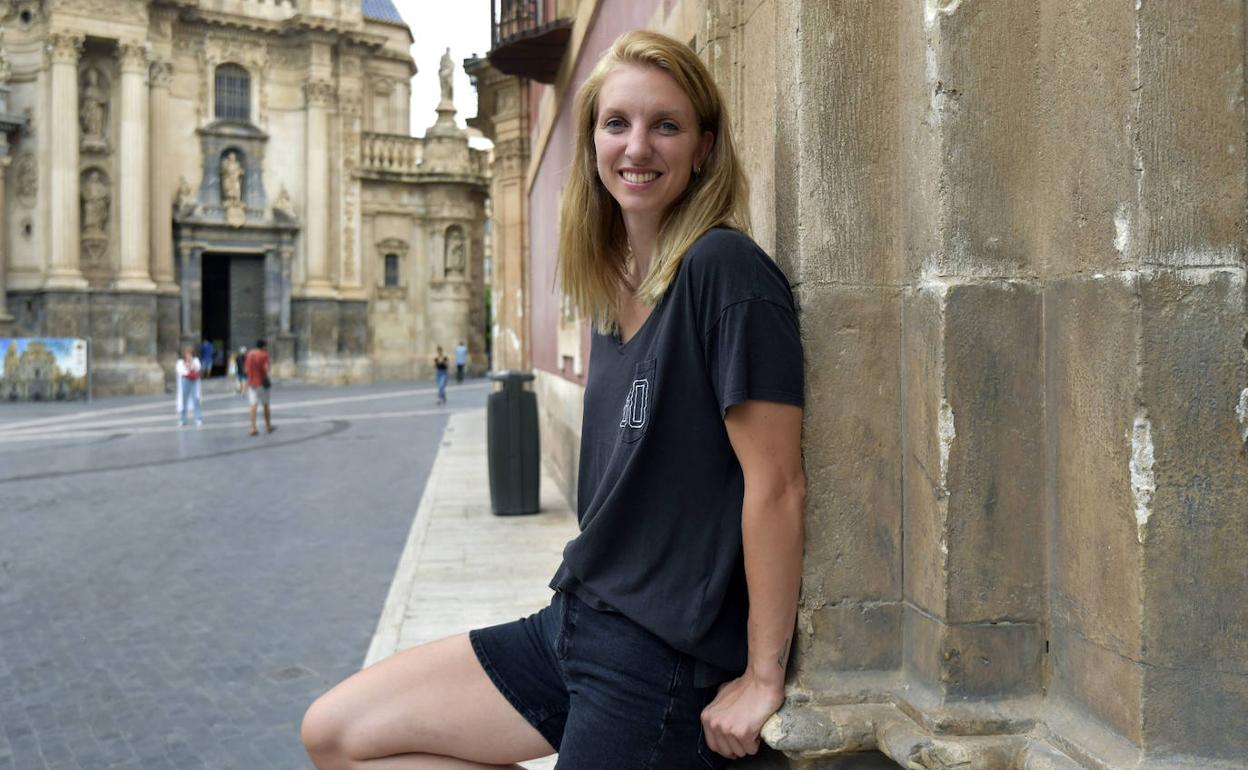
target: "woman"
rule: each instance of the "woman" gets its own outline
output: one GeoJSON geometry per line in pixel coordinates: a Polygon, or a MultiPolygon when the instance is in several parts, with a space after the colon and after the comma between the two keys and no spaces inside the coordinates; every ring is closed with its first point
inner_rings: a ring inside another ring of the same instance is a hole
{"type": "Polygon", "coordinates": [[[800,458],[802,356],[793,300],[782,272],[738,228],[746,224],[746,189],[719,94],[705,67],[687,46],[657,34],[634,32],[617,39],[577,95],[577,150],[564,195],[561,228],[560,276],[563,290],[595,325],[583,420],[578,505],[581,533],[565,549],[551,606],[528,618],[410,649],[357,674],[315,702],[304,719],[304,745],[321,768],[482,768],[502,766],[559,751],[559,769],[706,768],[757,751],[761,725],[781,706],[800,578],[804,481],[800,458]]]}
{"type": "Polygon", "coordinates": [[[193,355],[192,347],[185,346],[182,357],[177,363],[175,367],[178,385],[178,409],[179,425],[183,426],[187,425],[187,416],[188,410],[193,410],[194,421],[196,426],[202,426],[203,422],[202,417],[200,395],[201,361],[193,355]]]}
{"type": "Polygon", "coordinates": [[[446,404],[446,388],[449,372],[449,359],[444,354],[442,349],[439,345],[436,349],[435,362],[435,367],[437,391],[437,404],[446,404]]]}

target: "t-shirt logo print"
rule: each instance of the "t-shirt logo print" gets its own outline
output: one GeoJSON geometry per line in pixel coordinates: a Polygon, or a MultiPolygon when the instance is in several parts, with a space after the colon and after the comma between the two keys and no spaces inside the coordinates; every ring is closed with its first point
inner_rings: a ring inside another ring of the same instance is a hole
{"type": "Polygon", "coordinates": [[[618,427],[637,429],[644,427],[647,415],[648,403],[649,383],[648,379],[638,379],[633,382],[623,408],[622,418],[618,427]]]}

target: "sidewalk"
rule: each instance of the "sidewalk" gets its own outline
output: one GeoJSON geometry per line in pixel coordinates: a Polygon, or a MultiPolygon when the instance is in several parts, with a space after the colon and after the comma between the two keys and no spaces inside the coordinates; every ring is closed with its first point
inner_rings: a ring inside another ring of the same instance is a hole
{"type": "MultiPolygon", "coordinates": [[[[576,515],[544,472],[541,484],[541,513],[528,516],[499,517],[491,514],[486,456],[486,422],[484,409],[452,414],[421,500],[364,665],[419,644],[486,625],[515,620],[548,604],[551,593],[547,584],[559,563],[564,546],[577,533],[576,515]]],[[[554,760],[540,760],[524,764],[531,770],[553,768],[554,760]]]]}

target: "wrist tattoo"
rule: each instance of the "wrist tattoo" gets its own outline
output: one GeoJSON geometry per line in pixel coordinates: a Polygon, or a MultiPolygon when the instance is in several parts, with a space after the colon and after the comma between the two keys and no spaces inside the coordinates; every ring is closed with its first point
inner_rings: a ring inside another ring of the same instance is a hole
{"type": "Polygon", "coordinates": [[[781,669],[785,669],[791,645],[791,637],[785,639],[785,641],[777,661],[778,664],[781,669]]]}

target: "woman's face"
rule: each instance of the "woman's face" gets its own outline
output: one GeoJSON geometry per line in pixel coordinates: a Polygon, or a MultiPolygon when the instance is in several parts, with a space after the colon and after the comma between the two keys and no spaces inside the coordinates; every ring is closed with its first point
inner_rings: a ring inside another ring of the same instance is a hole
{"type": "Polygon", "coordinates": [[[711,148],[713,134],[701,130],[691,101],[670,74],[656,67],[623,64],[606,76],[598,97],[598,111],[594,134],[598,176],[624,213],[626,223],[636,223],[641,218],[653,218],[655,226],[665,211],[687,188],[695,165],[700,166],[711,148]]]}

